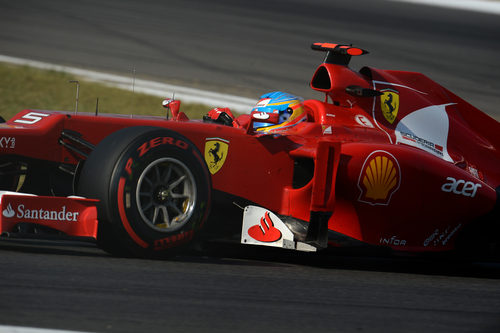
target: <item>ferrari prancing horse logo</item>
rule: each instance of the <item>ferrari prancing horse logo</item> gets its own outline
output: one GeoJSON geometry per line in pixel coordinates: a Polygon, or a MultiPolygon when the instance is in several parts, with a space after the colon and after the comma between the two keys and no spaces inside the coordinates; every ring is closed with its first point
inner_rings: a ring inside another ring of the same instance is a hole
{"type": "Polygon", "coordinates": [[[385,89],[380,91],[383,93],[380,97],[381,106],[381,110],[384,117],[391,125],[396,118],[398,113],[399,107],[399,92],[391,89],[385,89]]]}
{"type": "Polygon", "coordinates": [[[222,167],[225,163],[229,148],[229,141],[219,138],[206,138],[204,157],[210,172],[212,175],[218,172],[222,167]]]}

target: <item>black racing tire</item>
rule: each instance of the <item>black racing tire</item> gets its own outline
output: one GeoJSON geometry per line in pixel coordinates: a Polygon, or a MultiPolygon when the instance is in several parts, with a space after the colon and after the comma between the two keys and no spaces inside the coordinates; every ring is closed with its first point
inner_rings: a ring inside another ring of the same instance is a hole
{"type": "Polygon", "coordinates": [[[106,251],[116,256],[129,256],[152,257],[164,254],[174,248],[178,248],[190,242],[203,226],[209,214],[211,198],[211,179],[205,162],[196,146],[183,136],[171,130],[153,127],[131,127],[114,132],[100,142],[83,165],[77,184],[77,195],[98,199],[98,229],[97,244],[106,251]]]}

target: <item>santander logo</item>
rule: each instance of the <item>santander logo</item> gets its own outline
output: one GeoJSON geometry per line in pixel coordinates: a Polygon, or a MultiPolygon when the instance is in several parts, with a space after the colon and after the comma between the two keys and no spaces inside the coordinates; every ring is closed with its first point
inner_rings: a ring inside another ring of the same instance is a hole
{"type": "Polygon", "coordinates": [[[275,227],[270,217],[269,212],[266,212],[264,216],[260,219],[260,224],[252,226],[248,230],[248,235],[258,241],[263,242],[273,242],[277,241],[281,239],[282,235],[281,231],[275,227]]]}
{"type": "Polygon", "coordinates": [[[60,207],[62,208],[56,210],[52,210],[40,208],[32,209],[28,208],[23,204],[19,204],[15,210],[12,207],[10,203],[8,205],[2,212],[3,217],[8,218],[14,218],[26,220],[40,220],[68,222],[77,222],[80,214],[80,212],[76,211],[71,211],[65,206],[60,207]]]}
{"type": "Polygon", "coordinates": [[[2,210],[4,211],[2,212],[4,217],[9,218],[13,217],[15,215],[15,211],[12,208],[11,204],[9,203],[6,209],[2,210]]]}

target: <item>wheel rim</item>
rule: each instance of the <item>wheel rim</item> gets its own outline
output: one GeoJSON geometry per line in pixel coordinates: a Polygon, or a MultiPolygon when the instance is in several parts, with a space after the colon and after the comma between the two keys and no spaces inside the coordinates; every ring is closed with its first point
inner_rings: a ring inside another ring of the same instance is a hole
{"type": "Polygon", "coordinates": [[[176,159],[170,158],[161,158],[153,162],[146,167],[142,173],[139,179],[136,191],[136,200],[139,213],[148,226],[160,232],[171,232],[181,228],[187,223],[192,215],[196,201],[196,184],[192,174],[185,164],[176,159]]]}

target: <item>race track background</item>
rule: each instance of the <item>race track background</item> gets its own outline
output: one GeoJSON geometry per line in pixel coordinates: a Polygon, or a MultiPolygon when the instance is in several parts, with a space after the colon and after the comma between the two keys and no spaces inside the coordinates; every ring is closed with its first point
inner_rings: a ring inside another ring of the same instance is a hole
{"type": "MultiPolygon", "coordinates": [[[[0,324],[105,332],[187,331],[252,332],[258,331],[375,332],[399,331],[414,332],[495,332],[500,330],[500,265],[487,263],[458,263],[409,258],[380,258],[344,256],[314,257],[254,249],[220,251],[203,256],[193,254],[165,261],[112,258],[88,243],[0,240],[0,324]]],[[[353,65],[423,72],[489,114],[499,116],[500,69],[498,65],[500,16],[457,10],[382,1],[274,1],[171,1],[86,0],[74,1],[0,1],[0,54],[132,76],[134,68],[138,77],[255,98],[268,91],[282,90],[314,98],[321,97],[308,88],[309,79],[324,55],[310,50],[310,43],[318,41],[346,42],[367,49],[370,54],[354,60],[353,65]]]]}
{"type": "Polygon", "coordinates": [[[358,0],[353,2],[325,0],[266,1],[228,0],[205,1],[201,0],[138,1],[128,0],[37,1],[33,0],[8,1],[2,0],[0,4],[0,54],[133,76],[134,71],[140,77],[255,98],[268,91],[283,90],[309,98],[321,98],[320,94],[311,90],[307,84],[325,54],[310,50],[311,43],[319,41],[350,43],[370,51],[369,55],[354,59],[352,66],[357,69],[367,65],[379,68],[422,72],[489,114],[500,116],[500,69],[498,65],[500,16],[474,12],[388,1],[358,0]]]}

